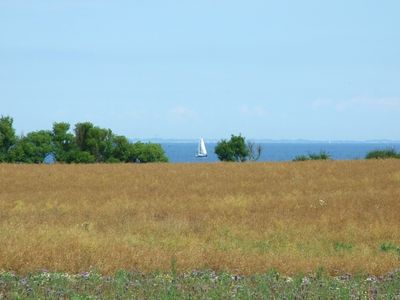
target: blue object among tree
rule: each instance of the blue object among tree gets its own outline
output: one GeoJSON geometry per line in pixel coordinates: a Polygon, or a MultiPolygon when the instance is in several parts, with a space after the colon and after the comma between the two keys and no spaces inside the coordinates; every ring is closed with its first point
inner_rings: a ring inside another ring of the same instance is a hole
{"type": "Polygon", "coordinates": [[[45,159],[44,157],[43,163],[48,164],[54,164],[56,162],[56,158],[54,153],[53,152],[49,152],[51,153],[46,154],[45,159]]]}

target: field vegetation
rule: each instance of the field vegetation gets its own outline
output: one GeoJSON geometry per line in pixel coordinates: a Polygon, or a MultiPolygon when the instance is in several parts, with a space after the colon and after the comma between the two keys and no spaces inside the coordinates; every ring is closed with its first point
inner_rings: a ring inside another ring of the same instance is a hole
{"type": "Polygon", "coordinates": [[[398,299],[400,295],[400,271],[398,270],[379,276],[357,274],[353,276],[346,274],[339,276],[329,276],[320,269],[313,274],[298,274],[292,277],[284,276],[273,270],[263,274],[257,274],[246,276],[233,275],[225,272],[216,272],[208,270],[178,273],[172,267],[171,271],[162,273],[158,272],[147,273],[119,271],[111,276],[103,275],[93,272],[85,272],[78,274],[38,272],[32,273],[25,276],[7,272],[0,272],[0,299],[128,299],[154,299],[158,300],[167,299],[276,299],[398,299]]]}
{"type": "Polygon", "coordinates": [[[319,153],[310,153],[307,155],[301,155],[297,156],[292,160],[295,161],[300,161],[317,160],[327,160],[331,159],[331,157],[328,153],[324,151],[320,151],[319,153]]]}
{"type": "Polygon", "coordinates": [[[366,159],[383,159],[400,158],[400,152],[395,152],[397,151],[393,148],[388,148],[390,149],[380,149],[371,151],[366,155],[366,159]]]}
{"type": "Polygon", "coordinates": [[[318,161],[272,163],[161,164],[21,165],[0,164],[0,270],[25,274],[42,270],[75,274],[91,270],[107,275],[121,269],[145,272],[170,271],[172,261],[179,273],[207,269],[245,275],[262,273],[273,268],[285,275],[312,272],[321,267],[332,275],[361,272],[378,275],[389,272],[399,266],[400,250],[400,160],[318,161]]]}

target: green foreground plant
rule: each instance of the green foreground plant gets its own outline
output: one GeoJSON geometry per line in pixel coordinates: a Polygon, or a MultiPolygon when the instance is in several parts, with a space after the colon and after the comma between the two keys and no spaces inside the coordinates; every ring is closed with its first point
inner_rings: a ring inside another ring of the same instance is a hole
{"type": "Polygon", "coordinates": [[[0,298],[27,299],[58,299],[62,298],[77,299],[96,299],[100,298],[127,299],[266,299],[375,299],[394,299],[400,295],[400,271],[395,271],[380,277],[361,275],[353,276],[349,274],[338,276],[331,276],[327,274],[320,268],[313,274],[298,274],[292,277],[284,276],[273,270],[268,273],[248,276],[242,276],[221,272],[217,273],[209,270],[178,273],[174,269],[167,273],[158,272],[149,274],[138,272],[119,271],[112,276],[104,276],[92,271],[74,275],[63,273],[51,273],[44,271],[21,276],[10,272],[0,272],[0,298]]]}

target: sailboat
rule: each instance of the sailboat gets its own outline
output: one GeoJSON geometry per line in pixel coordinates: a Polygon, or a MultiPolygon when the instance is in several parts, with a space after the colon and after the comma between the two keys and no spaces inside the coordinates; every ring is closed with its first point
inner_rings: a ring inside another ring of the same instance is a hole
{"type": "Polygon", "coordinates": [[[196,156],[197,157],[201,158],[202,157],[207,157],[207,152],[204,140],[203,138],[200,138],[198,146],[198,150],[196,156]]]}

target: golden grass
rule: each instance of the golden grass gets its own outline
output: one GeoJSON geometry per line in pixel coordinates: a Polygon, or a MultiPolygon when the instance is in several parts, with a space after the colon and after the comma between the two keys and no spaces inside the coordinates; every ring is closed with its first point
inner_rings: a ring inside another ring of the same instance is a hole
{"type": "Polygon", "coordinates": [[[362,271],[380,274],[399,266],[399,255],[394,252],[382,252],[379,247],[384,243],[400,244],[400,160],[376,160],[372,161],[322,161],[277,163],[157,164],[142,165],[130,164],[104,165],[0,165],[0,269],[24,272],[46,269],[53,271],[79,272],[93,268],[106,274],[121,269],[148,271],[170,269],[171,259],[176,258],[179,270],[210,268],[248,274],[262,272],[274,267],[284,273],[307,272],[323,267],[330,272],[351,272],[362,271]]]}

